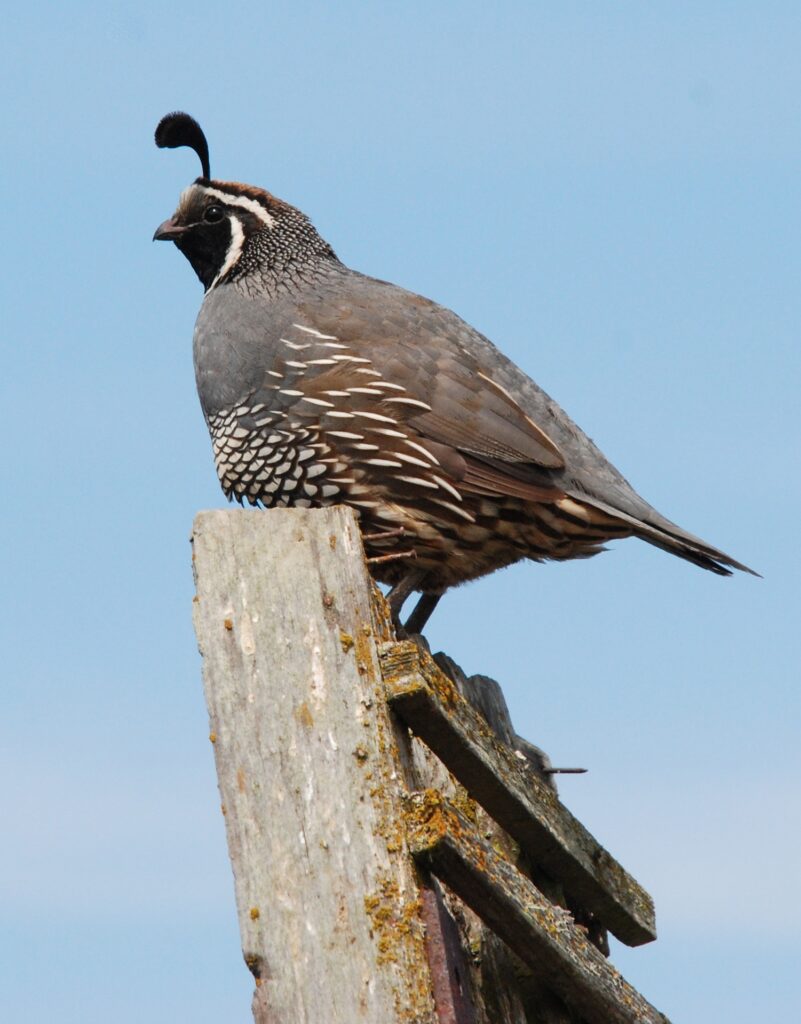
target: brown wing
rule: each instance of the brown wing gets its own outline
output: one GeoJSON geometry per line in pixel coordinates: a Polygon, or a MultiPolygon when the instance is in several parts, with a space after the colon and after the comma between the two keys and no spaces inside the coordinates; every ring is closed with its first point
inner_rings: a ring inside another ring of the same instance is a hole
{"type": "Polygon", "coordinates": [[[438,360],[437,373],[427,399],[432,411],[415,417],[415,425],[429,436],[469,454],[501,464],[531,464],[547,469],[564,469],[564,459],[556,445],[524,412],[508,393],[471,359],[472,366],[450,358],[438,360]]]}
{"type": "Polygon", "coordinates": [[[333,365],[314,359],[315,373],[306,375],[303,388],[309,397],[332,401],[347,398],[348,408],[388,412],[435,454],[441,466],[459,489],[479,494],[516,497],[532,501],[555,500],[564,493],[551,476],[564,468],[565,460],[557,445],[523,410],[511,394],[493,379],[492,372],[452,338],[434,334],[426,306],[416,303],[407,308],[401,327],[394,318],[369,316],[369,309],[341,306],[335,319],[323,319],[319,309],[304,311],[303,329],[293,325],[290,342],[312,346],[302,350],[301,359],[326,348],[333,365]],[[373,374],[393,388],[383,393],[373,374]],[[354,377],[363,386],[354,388],[354,377]]]}
{"type": "Polygon", "coordinates": [[[467,374],[464,358],[457,363],[454,359],[440,360],[430,399],[431,411],[414,417],[412,424],[424,437],[452,447],[461,454],[465,468],[459,481],[461,488],[482,494],[513,496],[528,500],[553,500],[561,494],[544,471],[564,469],[564,458],[555,444],[523,411],[510,395],[484,371],[475,366],[467,374]]]}

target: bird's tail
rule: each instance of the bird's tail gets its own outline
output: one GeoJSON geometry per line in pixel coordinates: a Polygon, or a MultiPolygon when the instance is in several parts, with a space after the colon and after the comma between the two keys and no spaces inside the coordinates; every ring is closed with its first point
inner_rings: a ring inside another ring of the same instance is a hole
{"type": "Polygon", "coordinates": [[[580,500],[609,514],[631,526],[633,535],[667,552],[722,576],[731,576],[733,570],[739,570],[761,578],[759,573],[668,520],[649,508],[650,513],[641,518],[623,511],[583,493],[580,500]]]}

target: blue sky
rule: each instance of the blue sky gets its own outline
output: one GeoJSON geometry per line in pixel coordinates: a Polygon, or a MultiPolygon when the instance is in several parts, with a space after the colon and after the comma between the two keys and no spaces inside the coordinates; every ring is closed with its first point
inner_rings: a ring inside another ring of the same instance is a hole
{"type": "Polygon", "coordinates": [[[5,830],[0,850],[0,1017],[67,1024],[249,1020],[250,978],[242,963],[190,613],[192,584],[187,538],[195,511],[223,505],[194,388],[190,341],[201,289],[181,255],[149,240],[198,169],[190,151],[157,152],[151,133],[164,112],[189,109],[209,135],[213,175],[258,183],[306,210],[346,263],[438,299],[478,326],[544,386],[659,510],[765,574],[722,580],[632,540],[585,564],[516,567],[450,594],[432,620],[429,638],[467,668],[501,680],[518,729],[562,763],[589,766],[590,773],[561,782],[563,800],[655,896],[661,938],[646,949],[613,948],[615,962],[655,1005],[683,1024],[788,1019],[797,1003],[799,816],[799,388],[801,153],[801,10],[789,3],[240,4],[228,9],[200,0],[191,4],[39,3],[8,16],[0,43],[5,246],[2,260],[4,461],[2,768],[5,830]]]}

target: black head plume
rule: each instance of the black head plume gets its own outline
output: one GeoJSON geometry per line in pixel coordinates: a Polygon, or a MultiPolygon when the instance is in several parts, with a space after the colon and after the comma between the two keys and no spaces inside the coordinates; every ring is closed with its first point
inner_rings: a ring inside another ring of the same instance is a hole
{"type": "Polygon", "coordinates": [[[155,135],[156,145],[160,148],[177,148],[186,146],[194,150],[200,159],[203,177],[210,180],[209,150],[206,138],[198,122],[189,115],[183,112],[173,112],[163,117],[156,128],[155,135]]]}

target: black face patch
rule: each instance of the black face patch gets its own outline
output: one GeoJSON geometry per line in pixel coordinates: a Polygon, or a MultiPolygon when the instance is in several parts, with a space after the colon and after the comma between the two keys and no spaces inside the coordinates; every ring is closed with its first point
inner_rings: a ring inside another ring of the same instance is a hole
{"type": "Polygon", "coordinates": [[[250,239],[269,228],[273,218],[267,209],[267,194],[244,186],[214,181],[208,182],[199,179],[184,194],[173,222],[184,229],[181,235],[173,240],[189,261],[206,290],[234,268],[241,253],[250,239]]]}
{"type": "Polygon", "coordinates": [[[317,259],[336,260],[333,250],[318,234],[305,216],[293,207],[262,190],[242,184],[197,179],[183,194],[174,217],[159,229],[158,238],[171,238],[189,261],[207,292],[218,285],[256,274],[266,282],[278,273],[289,277],[306,262],[317,259]]]}
{"type": "Polygon", "coordinates": [[[228,254],[233,236],[231,211],[225,211],[226,215],[222,219],[212,222],[201,220],[190,225],[182,235],[175,240],[175,244],[186,257],[206,290],[210,287],[224,265],[228,254]]]}

